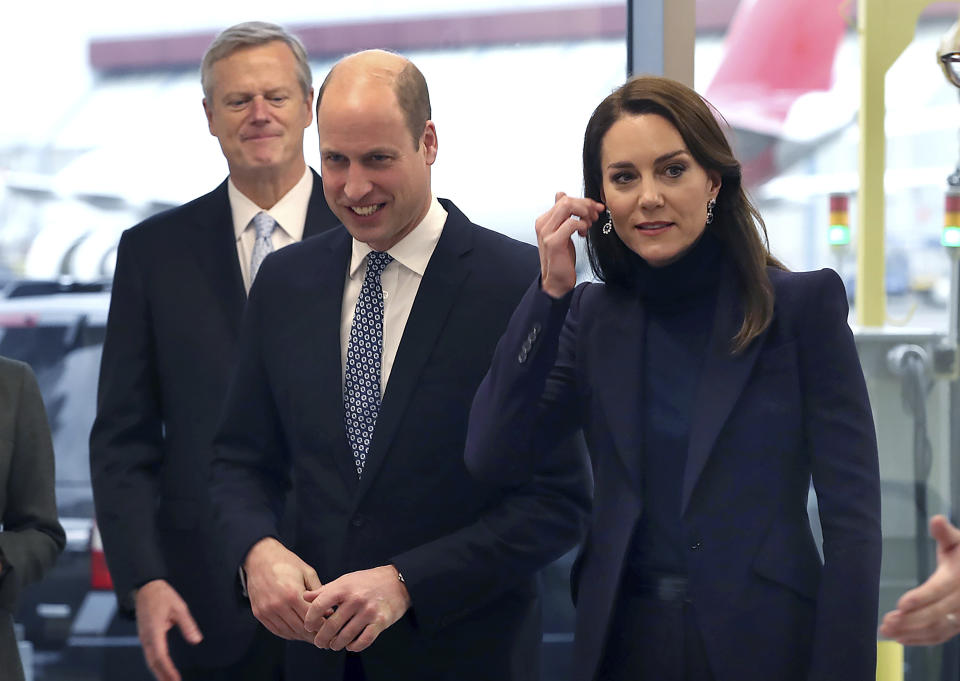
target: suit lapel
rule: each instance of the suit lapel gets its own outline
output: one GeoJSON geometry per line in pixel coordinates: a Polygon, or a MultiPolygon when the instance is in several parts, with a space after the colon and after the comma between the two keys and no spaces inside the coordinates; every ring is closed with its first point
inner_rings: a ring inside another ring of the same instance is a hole
{"type": "Polygon", "coordinates": [[[747,349],[736,355],[730,354],[730,343],[742,324],[743,316],[736,275],[728,262],[723,269],[712,331],[693,407],[687,456],[682,489],[681,514],[686,512],[693,490],[720,433],[743,389],[754,365],[766,331],[749,345],[747,349]]]}
{"type": "Polygon", "coordinates": [[[602,405],[602,411],[617,452],[630,476],[636,490],[641,490],[642,437],[641,400],[641,364],[645,334],[645,314],[639,298],[633,295],[617,295],[616,298],[605,298],[606,307],[598,314],[587,344],[592,366],[597,367],[595,392],[602,405]]]}
{"type": "MultiPolygon", "coordinates": [[[[238,334],[247,296],[237,253],[236,239],[227,189],[227,180],[203,198],[195,216],[195,224],[190,226],[189,235],[193,240],[192,251],[216,299],[220,301],[230,329],[234,335],[238,334]]],[[[328,208],[322,189],[321,177],[311,169],[314,182],[304,227],[304,238],[321,233],[340,224],[328,208]]]]}
{"type": "Polygon", "coordinates": [[[305,293],[308,302],[305,318],[309,320],[302,332],[305,341],[313,346],[316,353],[315,365],[318,374],[308,381],[317,387],[318,397],[315,410],[324,432],[328,434],[333,447],[331,452],[340,474],[348,488],[356,488],[358,480],[346,434],[344,417],[340,336],[340,325],[344,284],[352,250],[352,240],[345,229],[323,246],[329,251],[312,272],[305,293]]]}
{"type": "Polygon", "coordinates": [[[305,221],[303,235],[304,239],[314,236],[339,225],[339,220],[330,210],[324,196],[321,177],[311,168],[313,179],[313,185],[305,221]]]}
{"type": "Polygon", "coordinates": [[[220,302],[230,330],[235,337],[238,333],[246,298],[237,252],[231,212],[227,195],[227,184],[225,180],[219,187],[205,197],[206,201],[198,210],[195,216],[195,224],[191,225],[188,233],[193,242],[191,250],[213,294],[214,299],[220,302]]]}
{"type": "Polygon", "coordinates": [[[381,406],[358,494],[357,501],[366,493],[382,466],[412,393],[441,332],[469,269],[466,259],[472,244],[471,225],[465,216],[451,204],[447,203],[448,216],[442,233],[422,279],[398,349],[381,406]]]}

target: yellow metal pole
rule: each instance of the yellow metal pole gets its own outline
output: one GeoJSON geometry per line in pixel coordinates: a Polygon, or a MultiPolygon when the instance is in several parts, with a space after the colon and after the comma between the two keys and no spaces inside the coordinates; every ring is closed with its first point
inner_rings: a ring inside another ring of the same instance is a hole
{"type": "Polygon", "coordinates": [[[885,257],[885,205],[884,182],[885,160],[885,77],[889,68],[913,39],[917,20],[923,9],[936,0],[858,0],[858,27],[861,51],[861,102],[859,112],[860,138],[859,162],[860,180],[858,200],[857,269],[856,300],[857,322],[863,326],[883,326],[886,319],[886,299],[884,281],[885,257]]]}
{"type": "Polygon", "coordinates": [[[665,0],[663,8],[664,58],[664,71],[663,75],[683,83],[693,89],[694,83],[694,47],[696,31],[696,4],[694,0],[665,0]]]}
{"type": "Polygon", "coordinates": [[[895,641],[878,641],[877,646],[877,668],[876,681],[903,681],[904,675],[904,651],[903,646],[895,641]]]}

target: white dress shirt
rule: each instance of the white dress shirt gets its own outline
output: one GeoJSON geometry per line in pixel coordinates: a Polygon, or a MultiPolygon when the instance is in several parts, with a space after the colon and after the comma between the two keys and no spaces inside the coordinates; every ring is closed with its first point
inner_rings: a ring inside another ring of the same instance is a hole
{"type": "MultiPolygon", "coordinates": [[[[275,250],[302,240],[309,202],[313,188],[313,174],[308,166],[300,180],[266,212],[278,223],[279,228],[273,231],[271,239],[275,250]]],[[[237,188],[230,178],[228,184],[228,196],[231,209],[238,256],[245,287],[248,293],[252,283],[250,273],[250,266],[253,248],[256,240],[256,231],[251,221],[255,215],[263,210],[237,188]]]]}
{"type": "MultiPolygon", "coordinates": [[[[380,383],[381,397],[384,393],[404,330],[424,273],[441,235],[448,214],[436,198],[432,196],[430,208],[421,222],[387,252],[395,259],[387,265],[380,277],[384,300],[384,331],[380,383]]],[[[350,332],[358,299],[366,272],[367,255],[372,249],[366,244],[353,239],[351,264],[347,271],[341,311],[341,368],[345,371],[350,332]]]]}

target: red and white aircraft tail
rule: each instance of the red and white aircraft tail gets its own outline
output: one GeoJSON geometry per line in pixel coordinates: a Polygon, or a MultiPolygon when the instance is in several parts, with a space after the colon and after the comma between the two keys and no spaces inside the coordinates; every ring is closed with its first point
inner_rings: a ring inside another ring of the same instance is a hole
{"type": "Polygon", "coordinates": [[[848,23],[841,13],[848,4],[833,0],[741,0],[728,31],[722,60],[706,92],[706,97],[734,129],[734,142],[744,169],[745,183],[755,186],[770,178],[801,153],[852,121],[856,110],[856,101],[846,93],[840,106],[830,91],[834,84],[834,64],[848,23]]]}

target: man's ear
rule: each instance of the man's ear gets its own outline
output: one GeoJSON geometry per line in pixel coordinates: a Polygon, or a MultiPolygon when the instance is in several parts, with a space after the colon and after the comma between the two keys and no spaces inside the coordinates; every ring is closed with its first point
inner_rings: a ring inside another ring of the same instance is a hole
{"type": "Polygon", "coordinates": [[[425,158],[428,165],[432,165],[436,160],[438,149],[438,140],[435,126],[432,120],[428,120],[425,125],[424,132],[421,138],[421,143],[424,147],[425,151],[425,158]]]}
{"type": "Polygon", "coordinates": [[[206,98],[203,97],[202,104],[208,124],[208,128],[211,135],[216,136],[216,133],[214,132],[213,119],[213,113],[211,105],[208,102],[206,98]]]}
{"type": "Polygon", "coordinates": [[[307,95],[305,104],[306,104],[308,116],[306,122],[305,129],[311,125],[313,121],[314,113],[314,107],[313,103],[314,97],[314,90],[311,86],[307,95]]]}

